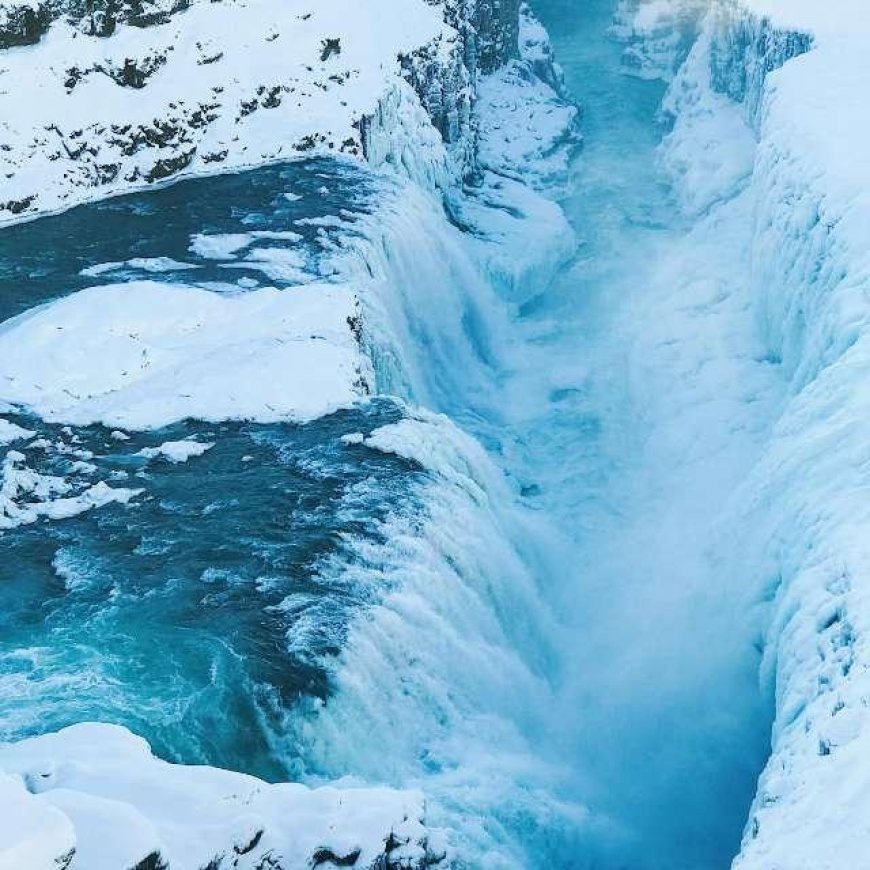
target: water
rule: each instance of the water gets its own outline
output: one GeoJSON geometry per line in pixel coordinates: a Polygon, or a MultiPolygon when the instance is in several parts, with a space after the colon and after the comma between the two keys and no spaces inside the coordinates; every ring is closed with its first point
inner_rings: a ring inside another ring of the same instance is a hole
{"type": "MultiPolygon", "coordinates": [[[[401,787],[423,787],[430,796],[430,821],[453,830],[459,844],[490,866],[516,866],[518,824],[531,831],[552,814],[567,824],[547,789],[555,773],[539,765],[534,746],[550,702],[550,616],[539,606],[537,582],[522,551],[534,536],[514,508],[515,493],[480,446],[444,418],[420,415],[401,402],[384,397],[303,426],[185,423],[119,440],[103,427],[66,429],[6,411],[4,417],[38,433],[36,442],[16,442],[28,470],[61,477],[78,491],[96,481],[143,490],[126,505],[109,505],[61,522],[43,520],[2,534],[3,641],[0,647],[0,738],[15,739],[88,719],[121,723],[147,738],[161,757],[224,766],[273,779],[331,780],[348,774],[401,787]],[[215,446],[178,466],[140,453],[186,437],[215,446]],[[371,431],[400,424],[398,444],[377,449],[357,442],[371,431]]],[[[351,283],[364,298],[381,387],[435,406],[461,408],[492,387],[498,355],[488,350],[499,301],[434,198],[401,182],[341,164],[304,163],[194,181],[152,193],[125,196],[15,228],[2,236],[4,271],[0,292],[5,317],[87,285],[141,278],[241,294],[267,282],[287,289],[313,278],[351,283]],[[212,260],[203,237],[222,247],[222,260],[212,260]]]]}
{"type": "Polygon", "coordinates": [[[748,213],[722,217],[721,244],[731,262],[717,262],[715,232],[694,238],[657,166],[657,148],[665,131],[656,118],[665,85],[624,74],[621,45],[609,36],[615,5],[607,0],[539,0],[534,7],[551,33],[568,85],[583,107],[584,154],[578,159],[576,188],[563,204],[581,240],[577,260],[550,289],[525,308],[519,325],[533,349],[513,393],[519,471],[539,487],[538,505],[563,529],[571,553],[559,581],[570,637],[566,640],[560,714],[571,725],[553,742],[574,767],[574,799],[613,821],[612,839],[598,867],[691,869],[727,867],[737,847],[768,746],[770,704],[758,688],[756,638],[738,576],[733,576],[717,535],[717,512],[728,502],[759,451],[754,428],[763,429],[770,407],[761,399],[750,411],[731,380],[746,378],[763,397],[776,391],[763,367],[743,360],[718,384],[707,376],[717,355],[709,349],[742,338],[751,347],[754,326],[746,304],[716,315],[708,287],[719,287],[722,298],[738,298],[748,266],[741,227],[750,225],[748,213]],[[675,294],[668,286],[684,272],[698,275],[675,294]],[[686,328],[686,310],[706,312],[686,328]]]}
{"type": "Polygon", "coordinates": [[[260,284],[282,287],[298,283],[299,275],[283,275],[275,269],[265,276],[260,265],[250,261],[257,251],[276,246],[291,247],[287,239],[269,238],[268,233],[292,233],[299,238],[292,247],[305,255],[301,269],[317,276],[318,259],[338,234],[348,234],[352,220],[370,212],[374,195],[383,186],[374,175],[354,163],[334,160],[313,160],[279,165],[239,174],[187,180],[155,191],[127,195],[77,207],[62,214],[6,228],[0,234],[0,318],[4,319],[59,296],[86,287],[141,278],[186,282],[207,287],[250,287],[260,284]],[[250,236],[238,241],[237,259],[249,262],[221,263],[190,248],[194,234],[250,236]]]}
{"type": "MultiPolygon", "coordinates": [[[[306,425],[205,424],[192,421],[118,440],[102,426],[70,429],[11,412],[4,417],[36,432],[36,442],[15,444],[32,472],[59,477],[78,491],[98,481],[143,490],[128,506],[110,505],[64,521],[42,521],[1,534],[0,739],[15,739],[87,720],[118,722],[147,738],[159,755],[181,762],[214,764],[278,780],[300,775],[304,766],[294,724],[295,711],[329,696],[329,664],[341,650],[350,618],[387,588],[383,576],[349,577],[348,566],[364,548],[384,548],[385,521],[413,523],[421,511],[419,491],[426,477],[418,463],[340,440],[343,434],[368,432],[403,418],[405,411],[396,402],[376,400],[306,425]],[[143,457],[139,451],[189,437],[215,446],[182,464],[143,457]]],[[[186,181],[158,191],[119,197],[4,230],[0,237],[0,315],[3,319],[83,287],[143,278],[238,293],[263,285],[282,288],[329,276],[332,253],[350,240],[389,185],[361,167],[338,161],[315,160],[276,166],[236,175],[186,181]],[[227,240],[219,259],[194,242],[200,236],[227,240]]]]}
{"type": "Polygon", "coordinates": [[[348,581],[341,571],[353,546],[383,544],[383,522],[390,513],[413,517],[420,509],[414,490],[424,474],[416,463],[340,440],[343,434],[369,431],[402,418],[402,411],[390,402],[378,402],[303,426],[187,423],[117,441],[102,426],[67,431],[26,418],[13,418],[35,430],[47,446],[23,449],[33,470],[75,479],[69,468],[82,452],[96,468],[87,475],[143,490],[130,506],[107,506],[70,519],[26,526],[0,536],[3,577],[0,595],[0,739],[12,739],[56,729],[78,721],[108,721],[126,725],[149,740],[160,755],[179,761],[212,764],[285,780],[298,762],[298,751],[288,744],[287,712],[302,698],[325,698],[328,692],[327,662],[341,649],[349,618],[363,604],[377,598],[378,588],[348,581]],[[203,455],[178,464],[142,456],[140,450],[189,437],[215,445],[203,455]]]}
{"type": "Polygon", "coordinates": [[[227,766],[272,778],[330,779],[347,774],[427,791],[430,821],[452,829],[471,866],[695,870],[726,866],[736,848],[766,744],[766,706],[756,687],[757,655],[730,588],[740,582],[708,556],[714,543],[707,505],[725,500],[754,454],[751,436],[720,437],[723,417],[695,413],[680,377],[654,337],[663,263],[686,247],[687,227],[655,165],[663,84],[625,76],[619,45],[607,35],[614,11],[612,0],[539,0],[535,8],[549,28],[570,89],[582,99],[585,146],[565,208],[581,240],[577,255],[552,286],[528,288],[519,312],[507,307],[432,198],[343,163],[316,161],[197,181],[88,206],[0,233],[0,315],[4,318],[83,286],[142,277],[238,292],[267,283],[286,287],[318,276],[357,281],[365,301],[381,389],[446,413],[469,433],[385,397],[304,426],[186,423],[119,441],[101,427],[70,430],[11,415],[44,437],[46,446],[25,449],[30,468],[76,480],[89,476],[144,490],[128,506],[110,505],[62,522],[40,522],[0,536],[0,739],[16,738],[89,718],[127,724],[169,759],[227,766]],[[215,445],[179,466],[137,455],[141,449],[188,437],[215,445]],[[404,458],[340,436],[402,424],[404,458]],[[231,259],[218,262],[190,243],[196,234],[240,236],[231,259]],[[696,443],[725,444],[708,458],[685,460],[696,443]],[[266,249],[292,252],[282,269],[256,256],[266,249]],[[94,471],[74,470],[75,451],[86,451],[94,471]],[[657,395],[688,397],[674,415],[657,395]]]}

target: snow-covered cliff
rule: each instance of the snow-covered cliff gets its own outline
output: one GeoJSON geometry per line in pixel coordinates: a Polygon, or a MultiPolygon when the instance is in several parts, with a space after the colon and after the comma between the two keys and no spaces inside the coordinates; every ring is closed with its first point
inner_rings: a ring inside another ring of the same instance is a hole
{"type": "Polygon", "coordinates": [[[381,869],[436,866],[444,856],[443,848],[430,839],[423,824],[423,799],[420,793],[375,789],[309,789],[297,784],[268,784],[250,776],[211,768],[168,764],[153,757],[146,742],[117,726],[86,724],[0,748],[0,802],[4,811],[0,823],[0,866],[5,870],[86,868],[92,870],[165,870],[169,868],[277,868],[350,866],[381,869]]]}
{"type": "Polygon", "coordinates": [[[870,781],[870,718],[867,713],[870,666],[870,566],[867,445],[870,441],[870,327],[868,237],[870,222],[870,166],[865,145],[870,119],[866,95],[870,80],[866,49],[870,27],[863,5],[847,0],[828,3],[741,0],[716,4],[673,84],[665,106],[675,124],[663,147],[663,160],[689,210],[698,215],[737,195],[750,198],[752,212],[751,262],[747,273],[759,336],[783,384],[783,396],[770,422],[761,455],[728,511],[731,573],[751,583],[753,617],[759,620],[759,646],[763,650],[762,687],[774,697],[775,715],[770,758],[762,774],[735,866],[745,870],[793,870],[866,866],[868,835],[866,792],[870,781]]]}
{"type": "Polygon", "coordinates": [[[438,10],[419,0],[403,16],[392,15],[388,2],[361,13],[355,5],[340,0],[310,8],[304,3],[232,2],[196,2],[170,12],[157,4],[145,4],[142,16],[123,14],[107,25],[104,11],[80,17],[81,10],[57,8],[50,26],[34,45],[10,47],[0,53],[0,170],[3,176],[0,218],[12,219],[58,208],[192,172],[215,172],[313,153],[359,154],[361,150],[361,123],[388,91],[405,86],[398,57],[426,44],[438,45],[439,52],[457,38],[438,10]]]}
{"type": "Polygon", "coordinates": [[[5,0],[0,7],[0,222],[18,219],[187,174],[217,172],[313,154],[367,156],[374,163],[408,157],[407,140],[424,153],[431,150],[431,137],[419,125],[419,104],[449,149],[452,176],[472,171],[475,153],[472,109],[478,77],[493,72],[518,54],[519,9],[517,0],[468,3],[416,0],[403,4],[401,15],[385,0],[364,7],[342,0],[311,6],[300,0],[278,6],[265,0],[102,2],[5,0]]]}

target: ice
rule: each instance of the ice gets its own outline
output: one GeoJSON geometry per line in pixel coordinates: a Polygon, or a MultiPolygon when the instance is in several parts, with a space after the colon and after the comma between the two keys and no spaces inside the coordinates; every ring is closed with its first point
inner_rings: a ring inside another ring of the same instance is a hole
{"type": "Polygon", "coordinates": [[[195,264],[184,263],[167,257],[155,257],[151,258],[133,258],[124,262],[104,263],[82,269],[81,274],[86,277],[96,277],[126,268],[135,269],[151,273],[161,273],[198,268],[195,264]]]}
{"type": "MultiPolygon", "coordinates": [[[[31,524],[42,518],[55,520],[73,517],[90,510],[114,503],[126,504],[142,491],[138,489],[110,487],[103,480],[91,485],[79,486],[59,476],[42,474],[27,465],[25,454],[13,450],[8,451],[0,467],[0,530],[11,530],[23,525],[31,524]]],[[[89,473],[90,468],[76,469],[74,464],[72,471],[89,473]]]]}
{"type": "Polygon", "coordinates": [[[75,863],[92,870],[117,870],[154,856],[180,870],[198,870],[228,853],[234,854],[235,867],[252,869],[278,859],[287,868],[308,867],[327,852],[348,864],[351,855],[368,867],[386,853],[397,859],[437,862],[444,854],[423,827],[424,805],[420,792],[401,792],[383,788],[309,788],[292,784],[270,784],[246,775],[200,766],[176,766],[154,758],[146,742],[116,725],[84,724],[0,748],[0,794],[4,808],[0,831],[0,866],[9,870],[56,870],[75,846],[75,863]]]}
{"type": "Polygon", "coordinates": [[[190,248],[191,252],[203,258],[220,260],[233,258],[238,252],[251,244],[254,238],[248,233],[239,233],[237,234],[198,234],[192,237],[190,248]]]}
{"type": "Polygon", "coordinates": [[[717,203],[730,198],[749,182],[754,167],[756,144],[753,132],[746,124],[742,108],[723,94],[714,91],[710,81],[709,35],[705,33],[698,39],[674,80],[663,103],[663,111],[673,119],[673,127],[663,141],[660,153],[663,169],[670,176],[683,211],[695,216],[702,214],[717,203]]]}
{"type": "Polygon", "coordinates": [[[864,93],[870,73],[867,57],[868,20],[861,5],[843,1],[825,9],[810,3],[757,2],[746,4],[756,17],[768,16],[769,26],[811,34],[813,48],[767,76],[757,118],[759,146],[752,183],[756,209],[753,277],[759,317],[771,358],[780,364],[789,392],[764,455],[745,486],[743,516],[733,521],[746,537],[740,563],[753,581],[766,615],[764,681],[775,692],[776,714],[771,758],[761,778],[737,868],[861,866],[867,842],[863,785],[870,781],[870,768],[859,759],[867,755],[867,718],[861,697],[867,693],[863,640],[870,618],[864,580],[868,566],[865,461],[867,405],[868,311],[864,290],[870,271],[865,237],[870,214],[870,164],[864,144],[870,124],[864,93]]]}
{"type": "Polygon", "coordinates": [[[150,459],[161,457],[174,464],[185,462],[192,457],[200,456],[215,446],[213,442],[201,442],[189,440],[167,441],[156,447],[142,449],[136,454],[150,459]]]}
{"type": "Polygon", "coordinates": [[[745,189],[751,208],[748,271],[751,308],[765,361],[781,382],[781,398],[770,410],[756,462],[745,474],[720,522],[725,564],[746,586],[746,611],[756,626],[762,651],[761,685],[775,711],[770,758],[761,778],[734,867],[763,869],[861,866],[867,848],[866,802],[860,794],[870,777],[870,769],[860,759],[867,754],[863,639],[870,617],[863,579],[868,563],[865,491],[868,347],[868,312],[864,290],[870,271],[865,238],[870,215],[870,166],[864,146],[870,121],[864,94],[870,74],[866,51],[868,23],[862,6],[847,0],[828,6],[808,2],[748,1],[715,8],[685,67],[678,73],[669,99],[676,116],[674,132],[665,143],[663,161],[688,192],[687,206],[694,211],[722,198],[717,190],[729,172],[745,189]],[[718,155],[724,141],[735,142],[735,108],[745,117],[757,142],[747,176],[743,160],[732,169],[718,155]]]}
{"type": "Polygon", "coordinates": [[[126,428],[154,428],[191,416],[207,419],[310,419],[357,401],[370,368],[347,323],[357,310],[354,294],[344,286],[315,284],[279,291],[270,287],[237,295],[217,294],[191,286],[138,281],[83,290],[6,322],[0,330],[0,394],[6,401],[24,405],[45,418],[79,424],[99,421],[126,428]]]}
{"type": "Polygon", "coordinates": [[[205,259],[226,260],[234,259],[239,252],[249,247],[259,240],[285,241],[290,243],[300,241],[303,236],[291,231],[254,231],[247,233],[197,234],[191,238],[190,251],[195,254],[205,259]]]}

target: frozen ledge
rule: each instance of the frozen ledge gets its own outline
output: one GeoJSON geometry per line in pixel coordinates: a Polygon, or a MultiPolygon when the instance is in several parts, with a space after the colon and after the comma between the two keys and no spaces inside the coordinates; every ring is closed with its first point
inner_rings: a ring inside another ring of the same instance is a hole
{"type": "Polygon", "coordinates": [[[294,783],[269,784],[251,776],[204,766],[176,765],[154,758],[146,741],[117,726],[86,722],[55,733],[0,746],[0,870],[59,870],[79,868],[90,870],[216,870],[229,867],[245,870],[310,870],[314,868],[352,867],[361,870],[410,870],[441,865],[446,852],[424,825],[424,799],[419,792],[383,788],[325,787],[312,789],[294,783]]]}
{"type": "Polygon", "coordinates": [[[243,419],[308,421],[349,405],[368,392],[374,376],[352,329],[358,315],[356,295],[344,285],[315,283],[280,290],[269,288],[236,294],[222,294],[191,286],[143,281],[85,289],[0,324],[0,401],[27,408],[47,420],[83,425],[95,422],[125,428],[150,430],[188,417],[207,420],[243,419]]]}
{"type": "Polygon", "coordinates": [[[870,482],[866,445],[870,442],[870,328],[868,227],[870,223],[870,160],[866,146],[870,122],[869,20],[864,5],[852,0],[819,3],[814,0],[724,0],[713,7],[702,36],[676,80],[675,131],[683,149],[723,167],[717,149],[722,141],[734,142],[740,116],[758,143],[740,163],[754,211],[750,277],[757,321],[769,360],[781,377],[786,393],[761,457],[741,488],[728,531],[740,544],[733,554],[732,575],[749,578],[754,605],[747,618],[758,617],[763,648],[762,683],[776,700],[771,755],[761,777],[734,868],[742,870],[829,870],[866,866],[870,840],[867,793],[870,788],[870,654],[867,643],[870,633],[870,515],[866,495],[870,482]]]}

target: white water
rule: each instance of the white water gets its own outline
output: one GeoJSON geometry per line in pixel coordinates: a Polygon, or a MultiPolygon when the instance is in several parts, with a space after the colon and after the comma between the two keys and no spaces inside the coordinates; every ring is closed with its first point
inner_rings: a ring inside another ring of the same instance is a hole
{"type": "Polygon", "coordinates": [[[663,131],[655,121],[664,86],[623,75],[619,46],[605,36],[614,9],[611,0],[540,0],[538,11],[554,36],[570,87],[585,106],[586,151],[579,159],[573,193],[563,204],[581,242],[577,257],[552,283],[545,277],[561,246],[538,271],[516,266],[528,286],[512,286],[494,266],[488,276],[474,244],[450,224],[431,194],[397,182],[369,227],[361,223],[335,261],[365,291],[368,332],[382,339],[374,354],[381,388],[449,417],[417,412],[371,437],[369,446],[418,461],[433,473],[421,491],[396,497],[423,502],[423,512],[396,510],[384,521],[381,540],[347,538],[347,558],[324,566],[328,581],[363,591],[373,604],[353,621],[334,675],[334,695],[290,713],[292,746],[277,746],[311,779],[348,775],[425,791],[429,824],[449,828],[458,854],[480,868],[709,868],[726,866],[736,848],[768,740],[767,700],[758,686],[758,615],[730,556],[740,545],[724,520],[735,489],[755,460],[781,388],[755,334],[746,285],[750,223],[748,203],[737,188],[695,224],[679,216],[676,194],[658,174],[656,152],[663,131]]]}
{"type": "MultiPolygon", "coordinates": [[[[578,262],[527,312],[522,325],[540,352],[540,370],[553,373],[549,402],[519,420],[525,464],[542,488],[541,503],[574,543],[574,560],[564,573],[562,608],[572,636],[566,652],[561,717],[566,723],[560,750],[575,763],[577,799],[616,822],[615,853],[603,865],[639,868],[702,868],[727,866],[735,851],[768,745],[768,703],[758,686],[757,626],[745,578],[728,567],[738,541],[730,539],[721,517],[741,479],[754,462],[777,401],[779,385],[756,334],[747,285],[751,216],[745,196],[720,205],[694,226],[680,217],[675,194],[658,172],[657,147],[664,132],[655,121],[664,86],[623,75],[619,46],[605,36],[614,8],[606,0],[577,6],[564,0],[542,0],[537,9],[551,32],[571,89],[582,98],[587,146],[574,194],[564,205],[582,240],[578,262]]],[[[535,374],[517,390],[534,395],[535,374]]]]}
{"type": "MultiPolygon", "coordinates": [[[[665,87],[623,75],[619,45],[607,38],[613,3],[540,0],[537,10],[550,30],[572,91],[582,99],[587,145],[566,210],[581,240],[578,256],[553,285],[525,288],[532,299],[510,318],[458,237],[422,205],[408,204],[401,245],[363,252],[374,273],[402,292],[376,314],[393,334],[400,361],[380,360],[381,382],[449,415],[488,447],[489,460],[466,443],[431,459],[449,478],[432,484],[430,521],[421,538],[395,534],[387,569],[398,590],[356,628],[339,674],[339,693],[317,717],[313,767],[331,775],[342,770],[426,789],[432,821],[459,829],[462,849],[481,867],[715,868],[727,866],[736,849],[769,740],[768,700],[758,685],[758,614],[729,556],[738,547],[723,519],[735,490],[756,458],[781,387],[756,334],[747,285],[750,214],[737,186],[697,224],[681,218],[675,194],[658,172],[657,147],[664,132],[655,120],[665,87]],[[498,481],[493,462],[515,482],[512,492],[498,481]]],[[[454,439],[445,421],[425,438],[454,439]]]]}

